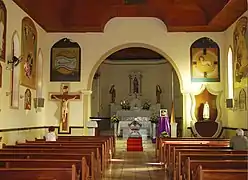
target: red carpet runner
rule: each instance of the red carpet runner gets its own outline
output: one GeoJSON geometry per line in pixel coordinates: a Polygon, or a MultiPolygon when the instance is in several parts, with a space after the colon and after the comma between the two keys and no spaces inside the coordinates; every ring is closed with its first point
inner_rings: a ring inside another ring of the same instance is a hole
{"type": "Polygon", "coordinates": [[[140,138],[128,138],[127,141],[127,151],[143,151],[142,140],[141,136],[140,138]]]}

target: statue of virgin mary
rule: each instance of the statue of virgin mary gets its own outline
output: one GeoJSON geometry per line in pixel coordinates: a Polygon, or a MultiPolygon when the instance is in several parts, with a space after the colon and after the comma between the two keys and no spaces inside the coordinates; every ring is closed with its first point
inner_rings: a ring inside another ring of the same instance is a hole
{"type": "Polygon", "coordinates": [[[208,120],[210,117],[210,110],[208,102],[205,102],[203,110],[203,118],[204,120],[208,120]]]}

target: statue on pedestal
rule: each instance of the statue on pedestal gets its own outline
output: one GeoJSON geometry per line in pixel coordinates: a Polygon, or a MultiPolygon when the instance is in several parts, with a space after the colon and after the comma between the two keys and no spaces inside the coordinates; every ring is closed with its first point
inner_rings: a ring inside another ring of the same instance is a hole
{"type": "Polygon", "coordinates": [[[208,120],[210,117],[210,110],[208,102],[206,101],[204,105],[203,112],[203,118],[204,120],[208,120]]]}
{"type": "Polygon", "coordinates": [[[111,93],[111,103],[115,103],[116,94],[115,85],[113,84],[110,89],[109,92],[110,95],[111,93]]]}
{"type": "Polygon", "coordinates": [[[156,94],[157,102],[155,103],[160,104],[161,95],[162,91],[159,85],[157,85],[156,88],[156,94]]]}

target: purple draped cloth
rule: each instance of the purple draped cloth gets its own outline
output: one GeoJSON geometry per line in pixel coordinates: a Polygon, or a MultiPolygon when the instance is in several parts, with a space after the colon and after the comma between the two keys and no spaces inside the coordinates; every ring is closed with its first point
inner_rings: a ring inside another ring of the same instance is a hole
{"type": "Polygon", "coordinates": [[[158,133],[159,137],[160,135],[163,131],[166,131],[170,136],[170,124],[169,117],[160,117],[158,125],[158,133]]]}

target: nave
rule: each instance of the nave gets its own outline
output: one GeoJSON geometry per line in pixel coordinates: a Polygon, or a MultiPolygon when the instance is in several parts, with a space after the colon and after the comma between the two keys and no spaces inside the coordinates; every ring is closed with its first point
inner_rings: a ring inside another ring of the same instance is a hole
{"type": "Polygon", "coordinates": [[[127,152],[126,149],[126,140],[118,139],[116,142],[116,153],[112,160],[109,168],[106,172],[104,176],[103,180],[154,180],[159,178],[161,180],[167,180],[165,170],[163,169],[162,168],[160,164],[156,163],[155,154],[155,145],[151,143],[151,140],[143,141],[143,145],[144,151],[142,152],[127,152]]]}

